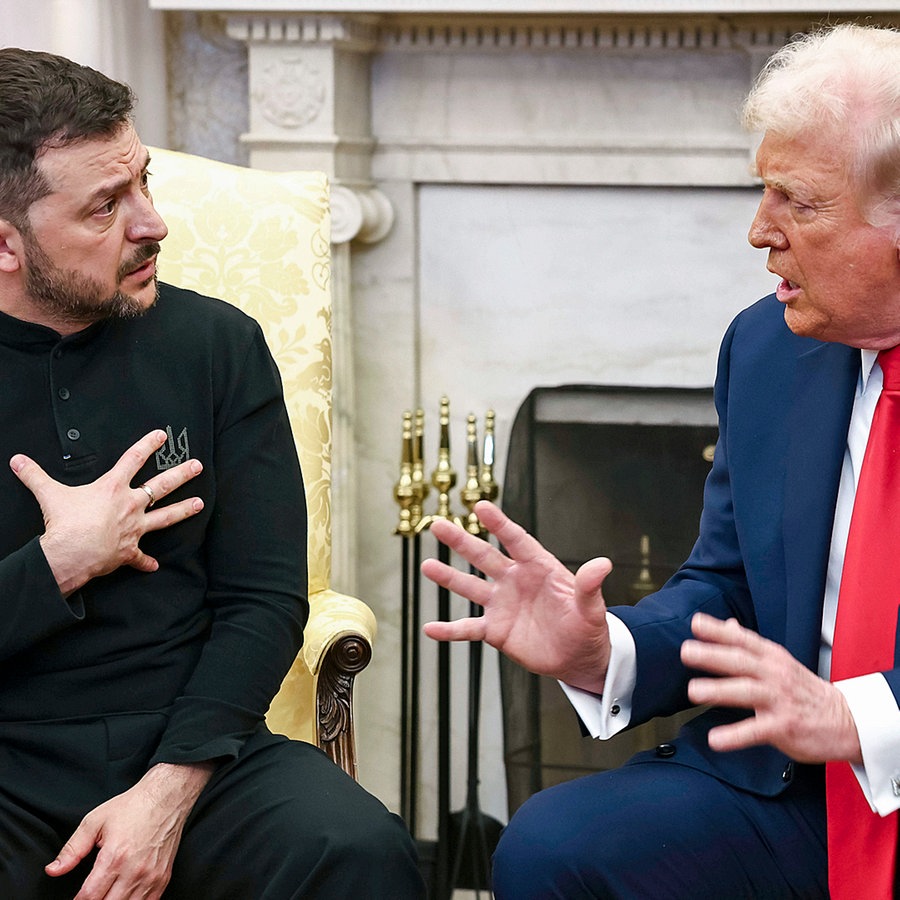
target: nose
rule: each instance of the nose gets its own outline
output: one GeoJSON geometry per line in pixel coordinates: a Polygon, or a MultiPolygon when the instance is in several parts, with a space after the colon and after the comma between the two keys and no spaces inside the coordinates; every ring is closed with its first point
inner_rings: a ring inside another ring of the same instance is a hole
{"type": "Polygon", "coordinates": [[[149,195],[141,194],[138,199],[134,215],[128,229],[128,239],[135,243],[159,242],[167,235],[168,229],[164,221],[154,207],[152,199],[149,195]]]}
{"type": "Polygon", "coordinates": [[[770,248],[783,249],[787,247],[787,239],[775,222],[772,215],[770,193],[766,189],[760,202],[748,233],[748,241],[754,247],[760,249],[770,248]]]}

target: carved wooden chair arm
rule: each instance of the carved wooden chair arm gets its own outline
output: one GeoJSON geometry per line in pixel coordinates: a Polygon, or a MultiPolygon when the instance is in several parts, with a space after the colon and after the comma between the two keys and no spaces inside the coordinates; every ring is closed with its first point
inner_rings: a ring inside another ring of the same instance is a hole
{"type": "Polygon", "coordinates": [[[372,646],[377,628],[374,615],[367,605],[358,599],[329,590],[314,592],[310,597],[310,620],[306,630],[302,655],[308,669],[315,679],[316,740],[319,746],[339,765],[356,777],[356,753],[354,740],[353,703],[354,678],[371,662],[372,646]]]}

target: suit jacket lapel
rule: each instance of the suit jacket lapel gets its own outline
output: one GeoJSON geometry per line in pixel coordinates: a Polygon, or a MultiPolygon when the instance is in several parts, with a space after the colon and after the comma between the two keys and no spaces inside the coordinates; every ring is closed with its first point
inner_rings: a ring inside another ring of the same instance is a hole
{"type": "Polygon", "coordinates": [[[804,353],[798,358],[791,403],[791,432],[785,479],[783,529],[786,589],[786,646],[802,662],[815,670],[819,653],[822,604],[833,520],[847,433],[859,371],[860,352],[841,344],[823,343],[804,353]]]}

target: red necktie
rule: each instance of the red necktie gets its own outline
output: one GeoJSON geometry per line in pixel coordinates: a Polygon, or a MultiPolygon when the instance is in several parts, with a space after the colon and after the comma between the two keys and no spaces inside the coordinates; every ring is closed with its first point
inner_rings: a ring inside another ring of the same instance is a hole
{"type": "MultiPolygon", "coordinates": [[[[831,675],[832,681],[893,669],[900,597],[900,346],[880,353],[878,359],[884,375],[884,387],[875,409],[854,504],[843,569],[834,634],[831,675]]],[[[848,762],[831,762],[826,765],[829,883],[832,900],[890,900],[893,896],[894,874],[897,850],[898,813],[884,817],[872,812],[848,762]]]]}

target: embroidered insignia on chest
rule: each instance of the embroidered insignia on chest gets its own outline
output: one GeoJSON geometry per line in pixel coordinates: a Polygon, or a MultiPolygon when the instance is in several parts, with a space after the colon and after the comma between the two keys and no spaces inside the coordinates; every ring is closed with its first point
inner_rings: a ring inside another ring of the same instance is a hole
{"type": "Polygon", "coordinates": [[[155,454],[156,467],[158,471],[164,471],[188,460],[190,456],[187,427],[184,427],[176,437],[171,426],[165,426],[168,437],[166,442],[155,454]]]}

